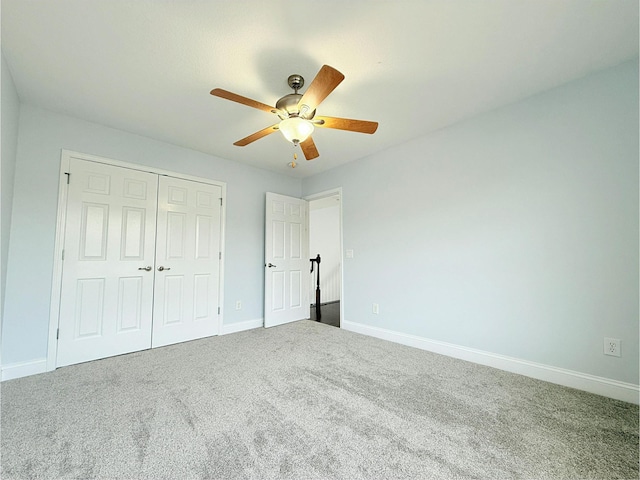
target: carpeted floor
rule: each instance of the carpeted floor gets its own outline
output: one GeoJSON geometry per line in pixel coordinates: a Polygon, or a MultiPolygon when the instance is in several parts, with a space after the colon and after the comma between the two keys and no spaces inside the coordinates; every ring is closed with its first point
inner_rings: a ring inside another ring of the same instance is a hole
{"type": "Polygon", "coordinates": [[[638,478],[638,407],[633,405],[337,329],[308,320],[269,329],[258,329],[62,368],[53,372],[2,383],[1,478],[110,479],[294,478],[298,479],[495,478],[638,478]]]}

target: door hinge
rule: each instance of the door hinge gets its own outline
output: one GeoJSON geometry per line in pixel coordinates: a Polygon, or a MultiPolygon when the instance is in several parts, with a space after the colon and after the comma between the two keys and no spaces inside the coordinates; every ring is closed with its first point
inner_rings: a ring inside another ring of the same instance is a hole
{"type": "Polygon", "coordinates": [[[65,183],[70,184],[70,177],[71,173],[69,172],[65,172],[65,174],[67,177],[67,182],[65,183]]]}
{"type": "Polygon", "coordinates": [[[217,310],[219,316],[220,313],[220,308],[219,306],[217,310]]]}
{"type": "Polygon", "coordinates": [[[219,260],[221,260],[221,252],[219,252],[219,260]]]}
{"type": "Polygon", "coordinates": [[[220,204],[222,207],[223,203],[223,199],[221,196],[220,200],[220,204]]]}
{"type": "Polygon", "coordinates": [[[58,327],[56,335],[56,339],[59,339],[59,329],[58,327]]]}
{"type": "Polygon", "coordinates": [[[62,259],[64,262],[65,256],[65,251],[63,248],[62,253],[62,259]]]}

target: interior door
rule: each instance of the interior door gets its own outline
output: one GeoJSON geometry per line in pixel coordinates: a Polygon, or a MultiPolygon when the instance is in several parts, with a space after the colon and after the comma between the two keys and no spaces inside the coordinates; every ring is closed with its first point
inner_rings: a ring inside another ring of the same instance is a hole
{"type": "Polygon", "coordinates": [[[208,184],[165,176],[160,176],[159,181],[158,199],[156,273],[152,347],[156,347],[219,334],[219,293],[221,222],[221,187],[208,184]]]}
{"type": "Polygon", "coordinates": [[[70,169],[60,311],[59,318],[57,367],[149,348],[151,342],[154,271],[157,176],[153,174],[71,158],[70,169]]]}
{"type": "Polygon", "coordinates": [[[272,193],[266,193],[265,235],[265,313],[264,326],[270,327],[310,317],[309,289],[308,285],[310,265],[308,251],[308,204],[305,200],[272,193]]]}

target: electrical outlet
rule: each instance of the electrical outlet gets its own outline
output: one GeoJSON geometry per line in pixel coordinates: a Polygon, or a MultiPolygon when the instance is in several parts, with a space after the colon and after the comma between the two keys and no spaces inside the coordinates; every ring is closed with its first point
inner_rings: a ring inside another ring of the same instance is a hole
{"type": "Polygon", "coordinates": [[[241,310],[242,308],[242,304],[240,300],[239,300],[237,301],[236,302],[236,307],[235,305],[236,310],[241,310]]]}
{"type": "Polygon", "coordinates": [[[372,313],[375,314],[379,314],[379,305],[376,303],[375,302],[372,306],[372,313]]]}
{"type": "Polygon", "coordinates": [[[612,356],[621,357],[621,340],[619,339],[604,337],[604,354],[612,356]]]}

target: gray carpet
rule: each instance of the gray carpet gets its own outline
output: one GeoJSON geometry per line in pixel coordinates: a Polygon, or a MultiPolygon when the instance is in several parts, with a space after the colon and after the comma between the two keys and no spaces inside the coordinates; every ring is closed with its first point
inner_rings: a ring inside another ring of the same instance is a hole
{"type": "Polygon", "coordinates": [[[352,333],[307,320],[266,330],[260,329],[92,362],[2,383],[1,478],[109,479],[292,478],[300,479],[453,478],[638,478],[638,410],[637,406],[352,333]]]}

